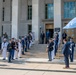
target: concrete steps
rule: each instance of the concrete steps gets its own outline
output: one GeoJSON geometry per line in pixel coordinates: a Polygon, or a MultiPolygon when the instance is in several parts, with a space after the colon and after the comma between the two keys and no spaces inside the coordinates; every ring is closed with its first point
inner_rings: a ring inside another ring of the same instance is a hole
{"type": "Polygon", "coordinates": [[[34,57],[39,58],[47,58],[47,54],[46,49],[47,45],[46,44],[42,45],[44,44],[35,44],[34,47],[33,45],[29,51],[32,55],[33,54],[34,57]]]}
{"type": "MultiPolygon", "coordinates": [[[[30,51],[26,53],[26,56],[30,58],[48,58],[48,53],[46,52],[47,44],[36,44],[32,46],[30,50],[27,51],[30,51]]],[[[61,50],[58,50],[58,52],[56,58],[60,59],[60,58],[64,56],[61,54],[61,50]]]]}

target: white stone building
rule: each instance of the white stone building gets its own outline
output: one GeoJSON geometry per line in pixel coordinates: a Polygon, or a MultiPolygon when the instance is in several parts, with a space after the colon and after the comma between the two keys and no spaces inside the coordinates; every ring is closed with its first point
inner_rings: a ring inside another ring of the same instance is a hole
{"type": "MultiPolygon", "coordinates": [[[[66,25],[70,20],[76,16],[76,0],[0,0],[0,37],[3,33],[8,32],[6,33],[10,36],[8,37],[12,37],[19,38],[17,37],[22,36],[26,34],[31,31],[35,33],[35,39],[38,40],[39,40],[40,31],[43,30],[46,34],[46,30],[47,30],[51,31],[52,35],[51,38],[53,35],[53,31],[54,33],[55,29],[60,29],[61,34],[63,30],[62,31],[62,27],[66,25]]],[[[76,38],[76,36],[74,34],[75,31],[73,30],[66,30],[66,31],[68,35],[68,36],[72,36],[72,37],[76,38]]]]}

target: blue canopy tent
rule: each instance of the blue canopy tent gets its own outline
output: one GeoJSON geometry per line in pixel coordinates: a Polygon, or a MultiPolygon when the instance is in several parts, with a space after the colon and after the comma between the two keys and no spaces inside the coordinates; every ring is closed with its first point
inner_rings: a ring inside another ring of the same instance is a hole
{"type": "Polygon", "coordinates": [[[69,33],[71,34],[69,34],[69,38],[71,35],[73,37],[75,42],[76,42],[76,36],[75,35],[76,31],[75,33],[76,29],[76,17],[74,18],[64,27],[62,28],[65,30],[69,30],[68,34],[69,33]],[[70,33],[71,32],[69,31],[73,32],[74,33],[70,33]]]}
{"type": "Polygon", "coordinates": [[[76,17],[70,21],[65,27],[62,28],[64,29],[69,29],[76,28],[76,17]]]}

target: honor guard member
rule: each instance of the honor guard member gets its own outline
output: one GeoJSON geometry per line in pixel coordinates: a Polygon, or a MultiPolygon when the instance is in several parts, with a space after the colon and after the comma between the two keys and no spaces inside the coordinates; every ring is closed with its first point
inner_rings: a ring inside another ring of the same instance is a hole
{"type": "Polygon", "coordinates": [[[18,54],[18,58],[21,58],[22,51],[22,47],[21,40],[19,38],[18,45],[18,51],[19,49],[18,54]]]}
{"type": "Polygon", "coordinates": [[[50,34],[49,30],[47,30],[46,33],[46,44],[49,42],[50,34]]]}
{"type": "Polygon", "coordinates": [[[42,31],[40,36],[41,38],[41,44],[44,44],[45,35],[43,31],[42,31]]]}
{"type": "Polygon", "coordinates": [[[23,50],[22,51],[22,55],[25,55],[25,40],[23,35],[21,41],[23,50]]]}
{"type": "Polygon", "coordinates": [[[65,66],[64,69],[69,68],[69,61],[70,49],[69,50],[70,46],[70,43],[66,41],[68,40],[64,39],[63,42],[64,42],[63,53],[65,62],[65,66]]]}
{"type": "Polygon", "coordinates": [[[62,39],[66,39],[67,37],[67,36],[66,32],[63,32],[62,37],[62,39]]]}
{"type": "Polygon", "coordinates": [[[74,60],[74,51],[75,43],[73,42],[73,38],[71,38],[70,41],[70,51],[71,49],[70,57],[70,61],[73,62],[74,60]]]}
{"type": "Polygon", "coordinates": [[[14,59],[18,59],[18,40],[15,39],[15,50],[14,55],[14,59]]]}
{"type": "Polygon", "coordinates": [[[49,39],[49,43],[47,47],[48,47],[48,55],[49,61],[52,61],[52,56],[53,46],[54,44],[52,39],[49,39]]]}
{"type": "Polygon", "coordinates": [[[25,52],[27,52],[28,47],[28,43],[27,34],[25,37],[25,52]]]}
{"type": "Polygon", "coordinates": [[[11,42],[12,46],[12,60],[14,60],[14,56],[15,48],[15,40],[16,39],[12,38],[12,44],[11,42]]]}
{"type": "Polygon", "coordinates": [[[1,51],[1,46],[2,40],[0,35],[0,37],[0,49],[1,51]]]}
{"type": "Polygon", "coordinates": [[[59,36],[59,34],[57,32],[55,35],[55,57],[58,49],[58,48],[59,36]]]}
{"type": "Polygon", "coordinates": [[[54,44],[52,52],[52,60],[55,59],[55,39],[54,37],[53,42],[54,44]]]}
{"type": "Polygon", "coordinates": [[[12,53],[12,48],[11,39],[10,39],[7,47],[8,53],[9,51],[8,58],[8,62],[11,63],[12,53]]]}
{"type": "Polygon", "coordinates": [[[2,43],[2,52],[3,60],[6,60],[7,50],[7,46],[8,44],[5,38],[2,43]]]}

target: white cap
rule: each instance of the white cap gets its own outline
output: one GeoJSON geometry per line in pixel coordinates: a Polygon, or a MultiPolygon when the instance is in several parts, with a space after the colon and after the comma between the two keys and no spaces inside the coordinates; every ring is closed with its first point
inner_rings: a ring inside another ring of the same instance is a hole
{"type": "Polygon", "coordinates": [[[8,39],[4,38],[4,42],[5,41],[8,39]]]}

